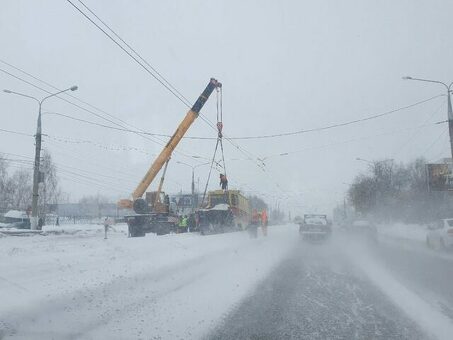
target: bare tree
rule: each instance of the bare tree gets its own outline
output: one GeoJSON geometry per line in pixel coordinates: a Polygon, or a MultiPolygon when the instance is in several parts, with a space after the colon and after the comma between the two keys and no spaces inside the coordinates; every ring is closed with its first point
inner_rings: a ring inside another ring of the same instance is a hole
{"type": "Polygon", "coordinates": [[[8,181],[9,181],[7,170],[7,163],[5,159],[0,155],[0,208],[3,209],[7,209],[10,202],[9,185],[8,181]]]}
{"type": "Polygon", "coordinates": [[[21,169],[16,171],[8,181],[8,191],[11,195],[10,202],[11,208],[25,210],[31,205],[32,195],[32,174],[30,170],[26,169],[21,169]]]}
{"type": "MultiPolygon", "coordinates": [[[[31,205],[32,195],[32,173],[30,169],[20,169],[11,174],[8,168],[8,159],[0,156],[0,207],[2,210],[15,209],[25,210],[31,205]]],[[[59,185],[56,168],[49,151],[44,151],[40,168],[43,175],[43,180],[40,184],[39,193],[39,214],[42,215],[46,213],[45,208],[48,204],[57,204],[62,194],[59,185]]]]}
{"type": "Polygon", "coordinates": [[[53,161],[50,153],[46,150],[44,150],[40,167],[40,170],[43,176],[42,181],[40,184],[39,193],[39,199],[38,204],[40,208],[40,215],[47,214],[47,206],[50,204],[58,204],[60,199],[62,195],[57,174],[57,170],[56,166],[53,161]]]}
{"type": "Polygon", "coordinates": [[[394,165],[386,161],[374,162],[368,173],[364,173],[357,176],[350,187],[348,193],[350,203],[354,206],[356,212],[372,217],[377,220],[383,221],[391,219],[411,222],[428,221],[442,216],[450,218],[453,207],[453,197],[446,192],[429,192],[428,189],[425,168],[426,161],[421,158],[407,164],[394,165]]]}

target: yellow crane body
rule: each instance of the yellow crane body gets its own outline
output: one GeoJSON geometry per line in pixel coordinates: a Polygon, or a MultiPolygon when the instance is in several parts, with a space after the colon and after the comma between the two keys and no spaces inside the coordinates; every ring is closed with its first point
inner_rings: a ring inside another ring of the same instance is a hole
{"type": "Polygon", "coordinates": [[[123,208],[133,208],[135,201],[141,198],[164,165],[171,157],[172,153],[186,133],[189,128],[198,116],[200,111],[213,91],[217,88],[221,87],[221,83],[212,77],[210,81],[203,92],[181,122],[176,130],[164,148],[152,164],[149,169],[132,194],[132,199],[124,199],[119,201],[118,205],[123,208]]]}

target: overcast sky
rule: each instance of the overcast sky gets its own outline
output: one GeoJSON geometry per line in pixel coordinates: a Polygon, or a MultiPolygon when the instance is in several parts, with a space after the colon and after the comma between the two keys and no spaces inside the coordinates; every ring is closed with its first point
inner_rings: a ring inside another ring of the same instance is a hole
{"type": "MultiPolygon", "coordinates": [[[[402,80],[405,75],[435,79],[446,82],[453,81],[452,17],[453,1],[318,1],[214,1],[184,0],[178,1],[84,0],[86,4],[193,103],[212,76],[223,82],[224,132],[231,137],[264,135],[316,128],[366,117],[413,104],[446,92],[442,86],[402,80]]],[[[4,63],[9,63],[59,88],[78,85],[80,89],[72,94],[105,112],[100,112],[71,98],[66,98],[97,113],[101,118],[54,97],[45,102],[43,110],[112,126],[104,117],[124,125],[107,113],[137,128],[156,133],[171,134],[188,109],[68,3],[63,0],[0,0],[0,87],[42,98],[46,93],[8,75],[6,71],[48,90],[52,89],[4,63]]],[[[224,145],[230,187],[259,194],[271,205],[279,204],[295,213],[328,212],[339,202],[356,174],[367,169],[367,163],[356,161],[357,157],[372,160],[392,158],[397,162],[406,162],[422,156],[431,161],[449,156],[447,124],[433,124],[446,119],[446,99],[445,95],[414,107],[365,122],[323,131],[270,139],[236,141],[242,152],[226,141],[224,145]],[[257,157],[265,159],[265,172],[257,166],[257,157]],[[251,156],[256,160],[247,160],[244,152],[251,156]]],[[[64,191],[75,201],[84,195],[101,193],[114,199],[128,197],[145,173],[161,145],[132,133],[107,129],[47,113],[43,118],[44,147],[50,151],[58,166],[64,191]]],[[[169,192],[190,191],[191,168],[177,163],[200,164],[212,156],[216,140],[183,140],[169,166],[165,190],[169,192]]],[[[36,129],[37,103],[22,97],[0,93],[0,128],[33,135],[36,129]]],[[[11,158],[34,157],[33,137],[0,132],[0,152],[7,152],[11,158]]],[[[190,136],[216,137],[216,132],[199,118],[188,131],[190,136]]],[[[202,112],[211,121],[216,122],[216,99],[213,95],[202,112]]],[[[208,166],[200,166],[195,170],[202,189],[206,181],[208,166]]],[[[218,188],[218,172],[210,183],[210,189],[218,188]]]]}

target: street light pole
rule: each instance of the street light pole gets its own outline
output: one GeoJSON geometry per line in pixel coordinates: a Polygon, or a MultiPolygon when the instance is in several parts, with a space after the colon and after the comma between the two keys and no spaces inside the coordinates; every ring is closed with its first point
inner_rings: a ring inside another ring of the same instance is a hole
{"type": "Polygon", "coordinates": [[[447,84],[440,81],[425,79],[419,78],[415,78],[408,76],[406,76],[402,79],[407,80],[420,81],[425,82],[441,84],[442,85],[446,88],[447,92],[447,104],[448,124],[449,128],[450,148],[452,159],[452,163],[453,161],[453,113],[450,94],[452,85],[453,85],[453,81],[448,86],[447,84]]]}
{"type": "Polygon", "coordinates": [[[71,87],[49,95],[45,97],[40,100],[32,96],[9,90],[4,90],[5,93],[18,95],[24,97],[37,101],[39,106],[37,124],[37,129],[35,139],[35,158],[34,163],[32,203],[32,215],[30,219],[31,230],[36,230],[38,226],[38,207],[39,189],[40,171],[39,173],[40,165],[41,142],[42,140],[42,126],[41,122],[42,110],[42,105],[45,100],[52,97],[67,91],[74,91],[78,89],[77,85],[71,87]]]}

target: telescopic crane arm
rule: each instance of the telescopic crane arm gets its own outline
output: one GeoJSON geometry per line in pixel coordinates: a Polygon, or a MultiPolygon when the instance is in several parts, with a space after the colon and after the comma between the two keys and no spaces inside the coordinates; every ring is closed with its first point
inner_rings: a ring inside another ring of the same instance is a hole
{"type": "Polygon", "coordinates": [[[179,143],[189,128],[198,116],[202,108],[214,90],[222,86],[222,84],[212,77],[210,81],[203,92],[188,112],[164,148],[152,164],[148,171],[136,188],[132,194],[132,200],[128,199],[124,199],[119,202],[119,206],[125,208],[135,208],[135,202],[141,198],[151,183],[155,178],[163,166],[170,158],[173,151],[179,143]]]}

